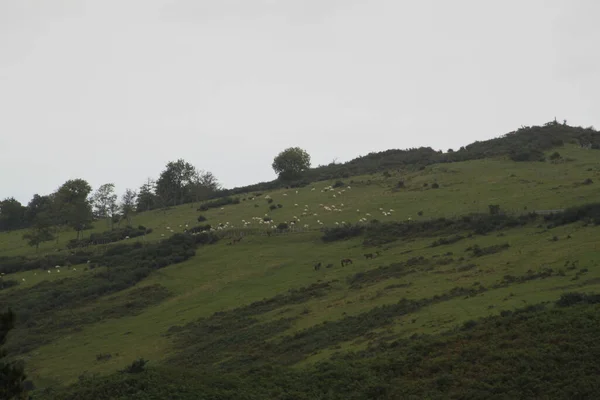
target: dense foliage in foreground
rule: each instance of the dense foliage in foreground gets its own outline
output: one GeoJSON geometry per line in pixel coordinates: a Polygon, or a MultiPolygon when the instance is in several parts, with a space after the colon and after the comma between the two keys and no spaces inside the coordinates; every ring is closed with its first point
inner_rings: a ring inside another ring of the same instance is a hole
{"type": "Polygon", "coordinates": [[[79,383],[67,388],[36,394],[35,399],[160,399],[164,398],[197,399],[379,399],[397,398],[418,399],[470,399],[481,398],[492,399],[551,398],[555,399],[592,398],[600,389],[597,373],[600,356],[600,344],[597,339],[600,334],[600,297],[576,293],[565,294],[555,305],[540,304],[515,311],[503,311],[500,315],[469,322],[451,332],[435,336],[415,335],[411,338],[393,341],[389,338],[373,345],[365,351],[334,356],[331,360],[300,369],[262,366],[244,372],[216,373],[209,367],[195,374],[175,367],[151,367],[146,371],[134,374],[124,372],[106,377],[82,376],[79,383]]]}

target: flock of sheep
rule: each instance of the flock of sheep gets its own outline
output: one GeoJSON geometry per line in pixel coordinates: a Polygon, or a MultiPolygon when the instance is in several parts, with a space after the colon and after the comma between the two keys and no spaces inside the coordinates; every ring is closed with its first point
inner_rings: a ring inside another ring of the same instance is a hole
{"type": "MultiPolygon", "coordinates": [[[[327,213],[333,213],[345,211],[348,207],[343,203],[337,204],[325,204],[321,203],[318,210],[311,210],[308,204],[304,205],[300,214],[294,216],[289,220],[281,221],[293,228],[297,226],[306,229],[310,229],[310,225],[306,219],[318,217],[320,212],[327,213]]],[[[224,222],[217,222],[215,226],[211,227],[209,231],[219,231],[237,228],[248,228],[259,225],[261,228],[272,229],[277,229],[279,223],[272,219],[268,212],[262,217],[254,216],[248,219],[242,219],[240,225],[233,224],[228,221],[224,222]]],[[[353,189],[349,186],[340,190],[336,190],[333,186],[329,185],[320,190],[322,193],[333,192],[332,197],[336,198],[343,195],[347,191],[353,189]]],[[[356,221],[359,223],[365,223],[372,217],[371,213],[366,213],[356,221]]],[[[394,213],[393,209],[386,210],[379,208],[382,216],[390,216],[394,213]]],[[[344,225],[348,223],[345,220],[333,222],[337,226],[344,225]]],[[[324,222],[318,219],[312,221],[319,226],[323,226],[324,222]]],[[[269,200],[273,198],[268,194],[261,197],[265,200],[269,200]]],[[[165,228],[172,233],[176,232],[169,227],[165,228]]],[[[256,197],[249,197],[250,202],[258,198],[256,197]]],[[[299,203],[294,203],[294,207],[300,207],[299,203]]],[[[287,197],[288,193],[284,192],[282,196],[287,197]]],[[[360,213],[360,209],[356,209],[356,213],[360,213]]],[[[300,194],[297,189],[294,194],[300,194]]],[[[311,191],[317,190],[314,186],[311,191]]],[[[219,210],[224,211],[224,206],[219,210]]],[[[184,232],[188,226],[186,223],[184,232]]],[[[200,232],[192,234],[200,234],[200,232]]]]}

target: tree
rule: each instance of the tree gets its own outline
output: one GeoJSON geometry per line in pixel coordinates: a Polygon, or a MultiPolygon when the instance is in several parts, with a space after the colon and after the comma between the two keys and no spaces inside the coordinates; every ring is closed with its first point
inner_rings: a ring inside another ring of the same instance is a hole
{"type": "MultiPolygon", "coordinates": [[[[23,385],[27,375],[24,372],[24,367],[22,363],[10,363],[4,360],[6,353],[0,349],[0,399],[9,399],[18,398],[26,392],[23,385]]],[[[6,312],[0,313],[0,346],[5,344],[8,332],[14,328],[15,316],[13,312],[10,309],[6,312]]]]}
{"type": "Polygon", "coordinates": [[[66,182],[55,192],[55,201],[56,211],[59,218],[59,225],[65,225],[77,231],[77,239],[79,239],[81,231],[87,227],[92,220],[92,208],[88,196],[92,190],[90,185],[85,180],[79,179],[74,179],[66,182]]]}
{"type": "Polygon", "coordinates": [[[54,240],[53,228],[58,222],[56,211],[54,204],[55,195],[45,196],[40,196],[36,194],[28,204],[25,211],[25,218],[31,228],[29,232],[23,235],[23,239],[27,240],[28,244],[38,250],[40,245],[44,242],[54,240]]]}
{"type": "Polygon", "coordinates": [[[220,188],[217,178],[211,172],[207,171],[196,171],[191,181],[189,193],[192,197],[188,200],[198,202],[205,199],[209,198],[213,193],[217,192],[220,188]]]}
{"type": "Polygon", "coordinates": [[[53,205],[54,195],[48,195],[42,196],[35,194],[32,199],[28,204],[26,208],[25,214],[25,218],[29,226],[33,225],[40,222],[42,220],[48,220],[49,226],[56,222],[52,220],[56,217],[53,212],[53,205]]]}
{"type": "Polygon", "coordinates": [[[95,211],[95,215],[99,218],[105,218],[112,228],[113,217],[118,210],[117,203],[117,196],[114,192],[115,185],[112,183],[108,183],[100,186],[99,188],[92,197],[92,202],[95,211]]]}
{"type": "Polygon", "coordinates": [[[147,182],[142,185],[137,196],[136,211],[147,211],[152,209],[156,207],[157,201],[157,196],[155,192],[156,188],[156,182],[150,178],[148,178],[147,182]]]}
{"type": "Polygon", "coordinates": [[[11,197],[12,198],[7,198],[0,202],[0,231],[7,231],[21,228],[25,226],[25,214],[26,208],[22,206],[20,202],[15,199],[11,197]]]}
{"type": "Polygon", "coordinates": [[[44,242],[53,240],[55,238],[52,232],[50,227],[35,227],[29,232],[23,235],[23,239],[27,240],[28,245],[34,247],[38,251],[40,244],[44,242]]]}
{"type": "Polygon", "coordinates": [[[276,156],[271,166],[278,175],[281,180],[289,180],[297,178],[301,175],[301,173],[310,167],[311,163],[309,154],[304,150],[298,147],[291,147],[284,150],[276,156]]]}
{"type": "Polygon", "coordinates": [[[137,193],[130,189],[126,189],[125,193],[123,194],[121,203],[120,208],[122,216],[127,220],[127,224],[131,226],[131,215],[135,212],[136,208],[136,201],[137,193]]]}
{"type": "Polygon", "coordinates": [[[196,171],[195,167],[182,159],[178,159],[177,161],[168,163],[156,183],[156,191],[161,200],[163,206],[183,204],[186,195],[186,191],[191,188],[196,171]]]}

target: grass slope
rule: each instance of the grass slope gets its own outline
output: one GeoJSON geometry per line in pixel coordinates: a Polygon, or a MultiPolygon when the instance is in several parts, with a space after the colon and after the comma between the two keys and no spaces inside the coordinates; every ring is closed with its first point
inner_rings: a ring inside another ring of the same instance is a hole
{"type": "MultiPolygon", "coordinates": [[[[110,374],[140,356],[157,364],[203,368],[211,364],[228,371],[268,363],[305,367],[347,351],[366,349],[372,343],[386,343],[416,334],[439,334],[465,322],[526,305],[555,300],[568,291],[598,291],[600,285],[597,249],[600,227],[576,223],[548,230],[543,221],[482,236],[459,232],[464,238],[452,244],[430,247],[440,236],[398,240],[378,248],[363,247],[363,237],[323,244],[318,228],[366,218],[387,221],[422,220],[437,217],[452,217],[474,212],[488,213],[488,204],[499,204],[503,210],[514,213],[563,208],[600,200],[600,167],[596,151],[567,146],[558,150],[568,162],[515,162],[504,159],[488,159],[430,166],[419,172],[390,171],[389,177],[380,174],[345,178],[344,193],[320,191],[334,182],[323,182],[303,188],[273,191],[234,205],[199,213],[196,206],[186,205],[164,211],[153,211],[136,216],[133,222],[154,229],[144,240],[158,241],[185,227],[199,225],[195,219],[202,213],[214,227],[220,223],[242,227],[242,223],[267,214],[278,223],[300,217],[299,225],[309,224],[307,232],[273,236],[252,235],[231,246],[226,239],[213,245],[197,248],[195,257],[156,271],[133,287],[99,299],[77,310],[74,329],[67,329],[24,355],[29,375],[39,387],[73,383],[84,372],[110,374]],[[159,286],[157,301],[143,301],[130,312],[116,308],[118,301],[132,301],[130,293],[150,293],[159,286]],[[465,250],[476,245],[483,249],[506,243],[510,246],[494,254],[479,256],[465,250]],[[328,283],[318,294],[295,297],[288,290],[328,283]],[[81,318],[87,306],[95,308],[101,320],[81,318]],[[284,207],[271,211],[265,198],[267,194],[284,207]],[[343,268],[338,265],[341,258],[350,257],[355,263],[343,268]],[[369,261],[362,254],[380,250],[381,256],[369,261]],[[111,354],[110,360],[96,360],[98,354],[111,354]],[[342,212],[326,211],[321,205],[337,207],[342,212]],[[413,257],[423,257],[421,262],[406,266],[413,257]],[[251,303],[274,298],[267,306],[251,303]],[[318,272],[312,268],[317,261],[324,265],[318,272]],[[403,180],[406,188],[396,189],[397,181],[403,180]],[[587,177],[598,183],[582,185],[587,177]],[[210,349],[212,358],[200,359],[210,349]],[[301,216],[306,205],[309,216],[301,216]]],[[[1,291],[10,299],[10,294],[58,279],[58,272],[31,271],[9,274],[3,279],[14,279],[21,284],[1,291]]],[[[23,232],[0,233],[0,256],[35,255],[21,238],[23,232]]],[[[61,279],[83,279],[98,272],[81,265],[60,271],[61,279]]],[[[43,244],[39,255],[53,252],[56,242],[43,244]]],[[[75,235],[65,231],[59,239],[58,248],[75,235]]],[[[103,222],[96,222],[95,232],[106,230],[103,222]]],[[[264,230],[264,226],[253,221],[250,227],[264,230]]],[[[70,320],[66,313],[59,318],[70,320]]]]}

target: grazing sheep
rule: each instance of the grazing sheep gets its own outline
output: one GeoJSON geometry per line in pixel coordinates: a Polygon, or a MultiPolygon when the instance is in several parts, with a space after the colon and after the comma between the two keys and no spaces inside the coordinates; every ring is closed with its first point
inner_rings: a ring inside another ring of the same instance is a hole
{"type": "Polygon", "coordinates": [[[321,262],[318,263],[314,265],[314,270],[316,271],[320,269],[321,267],[321,262]]]}

